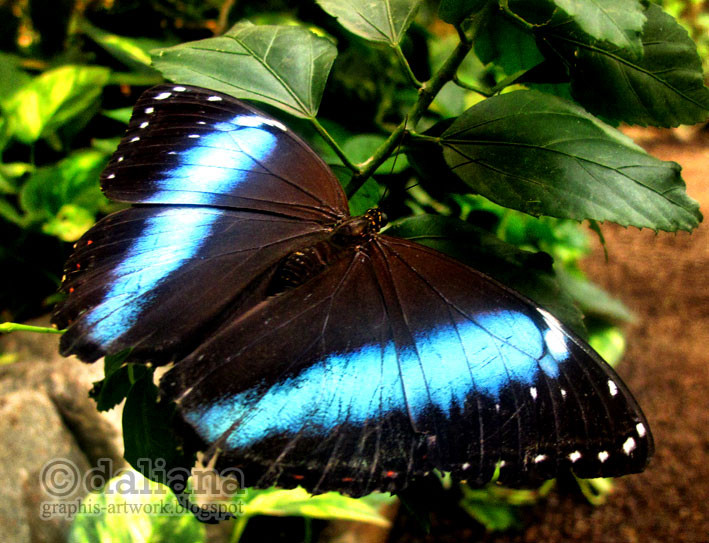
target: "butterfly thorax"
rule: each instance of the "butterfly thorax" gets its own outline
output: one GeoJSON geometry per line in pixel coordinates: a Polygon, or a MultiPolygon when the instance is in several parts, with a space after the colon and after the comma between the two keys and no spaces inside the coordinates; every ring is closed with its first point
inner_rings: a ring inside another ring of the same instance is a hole
{"type": "Polygon", "coordinates": [[[269,287],[269,293],[274,294],[301,285],[311,278],[316,276],[337,260],[349,252],[370,241],[386,222],[386,216],[377,209],[370,209],[364,215],[347,219],[335,226],[330,237],[312,245],[293,252],[281,260],[269,287]]]}

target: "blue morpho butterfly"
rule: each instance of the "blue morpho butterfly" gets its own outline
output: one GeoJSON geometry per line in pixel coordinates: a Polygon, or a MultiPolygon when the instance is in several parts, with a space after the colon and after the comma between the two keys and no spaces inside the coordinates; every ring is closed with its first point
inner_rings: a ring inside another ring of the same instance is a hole
{"type": "Polygon", "coordinates": [[[621,379],[591,348],[548,313],[514,291],[451,258],[416,243],[379,234],[383,216],[376,209],[352,219],[342,187],[324,162],[281,122],[229,96],[196,87],[165,85],[148,90],[138,101],[126,135],[102,175],[102,188],[109,198],[135,205],[104,218],[81,238],[67,264],[62,290],[69,295],[57,308],[52,321],[65,331],[60,350],[88,362],[132,346],[132,360],[174,364],[160,382],[161,394],[177,403],[179,412],[217,459],[217,467],[239,467],[250,486],[302,486],[313,492],[336,490],[357,497],[376,490],[396,492],[434,467],[477,486],[488,482],[499,465],[499,481],[509,485],[530,485],[570,467],[580,477],[616,476],[643,470],[654,448],[647,420],[621,379]]]}

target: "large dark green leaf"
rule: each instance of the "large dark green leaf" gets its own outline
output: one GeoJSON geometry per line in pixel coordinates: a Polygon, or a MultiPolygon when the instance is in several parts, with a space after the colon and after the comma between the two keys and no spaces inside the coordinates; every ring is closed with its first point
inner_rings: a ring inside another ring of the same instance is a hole
{"type": "Polygon", "coordinates": [[[581,31],[598,41],[604,41],[620,49],[627,50],[628,54],[638,58],[642,55],[641,32],[646,19],[643,10],[642,3],[638,0],[553,0],[555,5],[572,18],[581,31]]]}
{"type": "Polygon", "coordinates": [[[188,43],[152,52],[154,65],[167,78],[176,82],[195,85],[226,93],[235,97],[263,102],[300,117],[315,118],[330,69],[337,53],[335,45],[328,39],[316,35],[305,27],[291,26],[255,25],[248,23],[239,23],[222,36],[188,43]]]}
{"type": "Polygon", "coordinates": [[[681,124],[692,124],[706,120],[709,115],[709,90],[704,84],[701,62],[694,43],[685,30],[670,16],[654,4],[647,11],[647,22],[642,35],[644,54],[641,58],[635,58],[626,50],[612,44],[590,41],[571,24],[561,25],[551,29],[541,29],[538,34],[540,41],[566,62],[572,79],[572,94],[589,111],[607,118],[632,124],[669,127],[681,124]]]}
{"type": "Polygon", "coordinates": [[[591,219],[667,231],[690,230],[697,226],[702,217],[696,202],[687,196],[678,164],[659,160],[649,155],[625,136],[570,102],[535,91],[517,91],[488,99],[470,108],[443,133],[444,158],[457,175],[476,192],[501,205],[536,215],[545,215],[578,220],[591,219]]]}
{"type": "Polygon", "coordinates": [[[524,251],[502,241],[491,233],[454,218],[435,215],[420,215],[395,222],[386,230],[386,234],[411,240],[443,252],[517,290],[547,309],[579,334],[584,335],[585,331],[583,316],[575,306],[570,296],[563,291],[554,277],[551,258],[547,254],[524,251]]]}
{"type": "Polygon", "coordinates": [[[339,23],[352,33],[371,41],[387,43],[391,45],[399,44],[412,21],[421,0],[381,0],[377,1],[365,0],[317,0],[318,4],[328,13],[338,19],[339,23]]]}
{"type": "Polygon", "coordinates": [[[472,14],[477,12],[484,7],[489,0],[441,0],[438,13],[441,19],[451,24],[458,25],[466,18],[472,14]]]}

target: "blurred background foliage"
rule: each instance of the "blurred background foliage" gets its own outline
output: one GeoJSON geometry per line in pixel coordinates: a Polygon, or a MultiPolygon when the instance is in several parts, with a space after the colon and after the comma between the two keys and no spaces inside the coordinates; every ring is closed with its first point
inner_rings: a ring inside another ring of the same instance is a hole
{"type": "MultiPolygon", "coordinates": [[[[384,139],[382,128],[390,130],[417,99],[393,55],[385,54],[350,35],[313,2],[274,0],[263,2],[238,2],[231,0],[0,0],[0,232],[0,263],[5,279],[0,290],[1,320],[23,321],[48,312],[56,299],[62,267],[74,241],[100,217],[121,206],[103,197],[97,179],[125,129],[133,104],[143,89],[163,81],[161,74],[151,66],[149,50],[221,34],[235,22],[247,18],[257,24],[310,24],[335,38],[339,52],[317,117],[353,161],[365,160],[384,139]]],[[[460,218],[510,244],[537,254],[519,261],[520,269],[549,269],[553,258],[557,280],[585,316],[591,342],[612,363],[623,353],[623,337],[616,325],[633,318],[624,306],[583,278],[577,262],[589,251],[589,233],[574,221],[535,217],[501,207],[480,196],[440,194],[433,187],[418,185],[414,165],[401,156],[386,162],[377,172],[377,182],[365,187],[370,199],[378,199],[385,185],[392,219],[428,212],[460,218]]],[[[424,80],[440,65],[456,39],[454,28],[436,19],[437,2],[425,2],[402,46],[417,79],[424,80]]],[[[510,508],[535,500],[538,494],[472,490],[464,492],[463,507],[491,529],[505,529],[517,521],[510,508]]],[[[701,0],[664,0],[661,4],[680,20],[697,43],[705,66],[709,57],[709,5],[701,0]]],[[[431,107],[430,124],[461,113],[481,97],[451,83],[444,88],[431,107]]],[[[506,75],[500,66],[483,63],[484,51],[468,57],[458,75],[465,84],[492,87],[506,75]]],[[[338,174],[338,159],[306,123],[294,120],[288,123],[312,142],[338,174]]]]}

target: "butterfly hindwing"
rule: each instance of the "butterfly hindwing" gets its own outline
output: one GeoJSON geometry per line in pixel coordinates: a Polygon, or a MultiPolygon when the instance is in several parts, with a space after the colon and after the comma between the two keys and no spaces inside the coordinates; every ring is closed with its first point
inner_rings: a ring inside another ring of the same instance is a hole
{"type": "Polygon", "coordinates": [[[510,484],[531,484],[556,475],[565,466],[584,476],[608,476],[642,470],[652,449],[645,418],[616,374],[551,315],[486,277],[434,251],[384,235],[296,289],[263,302],[235,321],[173,368],[164,378],[163,390],[178,401],[182,414],[218,457],[218,465],[241,467],[250,485],[301,485],[312,491],[338,490],[357,496],[376,490],[402,490],[412,478],[437,468],[479,485],[489,480],[499,464],[501,481],[510,484]]]}

